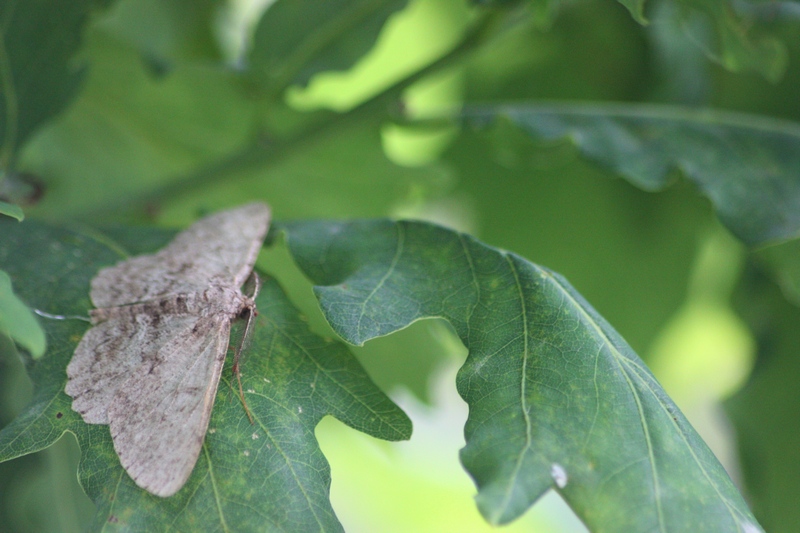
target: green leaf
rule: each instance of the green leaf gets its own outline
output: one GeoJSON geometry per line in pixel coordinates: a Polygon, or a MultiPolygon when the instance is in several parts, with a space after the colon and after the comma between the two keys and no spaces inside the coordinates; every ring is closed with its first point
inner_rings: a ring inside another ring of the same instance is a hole
{"type": "Polygon", "coordinates": [[[0,200],[0,214],[8,216],[14,218],[19,221],[24,220],[24,213],[21,207],[17,205],[8,203],[0,200]]]}
{"type": "Polygon", "coordinates": [[[644,14],[644,8],[645,0],[618,0],[630,13],[635,20],[641,24],[647,24],[647,19],[644,14]]]}
{"type": "Polygon", "coordinates": [[[743,478],[746,484],[748,497],[754,512],[768,532],[792,532],[800,521],[800,508],[797,504],[797,495],[800,490],[800,462],[796,459],[800,444],[800,389],[797,385],[800,380],[800,309],[786,301],[780,289],[755,262],[751,262],[739,288],[735,300],[737,311],[746,321],[758,343],[758,358],[748,383],[726,403],[725,407],[735,428],[736,439],[741,458],[743,478]]]}
{"type": "Polygon", "coordinates": [[[88,33],[86,53],[93,63],[86,84],[80,96],[65,114],[28,144],[22,156],[20,166],[46,180],[49,192],[37,206],[38,210],[57,215],[85,214],[88,209],[111,204],[116,211],[142,192],[162,185],[200,167],[210,166],[229,156],[250,139],[253,125],[252,108],[238,90],[230,74],[206,66],[178,65],[167,76],[153,77],[136,49],[104,32],[96,30],[88,33]]]}
{"type": "Polygon", "coordinates": [[[31,353],[34,358],[40,357],[44,354],[46,346],[45,334],[42,328],[36,320],[29,308],[13,293],[11,280],[7,273],[0,269],[0,334],[6,334],[31,353]]]}
{"type": "MultiPolygon", "coordinates": [[[[707,58],[734,72],[757,72],[772,82],[779,82],[787,67],[788,57],[785,45],[777,39],[763,34],[759,24],[758,9],[753,7],[750,2],[737,2],[729,0],[665,0],[666,10],[671,13],[675,23],[682,27],[685,39],[701,50],[707,58]]],[[[618,0],[628,11],[633,19],[641,25],[650,24],[645,12],[646,3],[652,6],[658,3],[641,0],[618,0]]],[[[543,8],[540,1],[528,0],[533,15],[538,19],[543,8]]],[[[771,19],[776,16],[777,9],[772,8],[766,16],[771,19]]],[[[569,4],[562,1],[551,0],[548,4],[569,4]]],[[[548,11],[555,11],[554,5],[547,5],[548,11]]],[[[500,6],[504,2],[494,2],[500,6]]]]}
{"type": "Polygon", "coordinates": [[[99,25],[135,46],[156,67],[163,66],[167,70],[176,63],[182,60],[215,61],[221,59],[218,43],[218,37],[215,33],[223,4],[218,0],[173,0],[166,2],[155,0],[118,0],[114,7],[99,25]]]}
{"type": "Polygon", "coordinates": [[[543,143],[534,140],[511,124],[501,123],[489,132],[466,129],[448,150],[446,159],[459,177],[460,190],[471,199],[470,205],[476,212],[482,240],[531,258],[563,274],[621,332],[631,346],[644,357],[650,354],[648,348],[665,323],[677,312],[683,303],[697,247],[698,230],[713,222],[713,213],[708,202],[687,181],[660,194],[647,193],[576,156],[574,148],[564,143],[543,143]]]}
{"type": "Polygon", "coordinates": [[[754,255],[771,273],[772,277],[779,285],[785,299],[800,307],[800,239],[793,239],[757,250],[754,255]]]}
{"type": "MultiPolygon", "coordinates": [[[[180,530],[279,531],[341,531],[329,502],[330,470],[314,438],[314,428],[323,416],[330,414],[354,428],[380,438],[396,440],[410,437],[410,421],[373,383],[342,344],[313,335],[274,279],[266,278],[257,302],[259,313],[251,345],[243,354],[241,369],[246,399],[256,421],[252,426],[233,390],[229,357],[199,461],[186,486],[172,498],[161,499],[137,488],[120,466],[112,445],[107,425],[87,425],[70,407],[71,399],[64,393],[66,365],[88,324],[75,318],[45,321],[50,348],[45,358],[27,364],[35,389],[34,398],[21,415],[0,431],[0,462],[46,448],[68,431],[76,435],[82,451],[79,474],[82,485],[97,506],[93,530],[162,531],[171,528],[180,530]]],[[[38,308],[63,315],[86,315],[89,308],[88,283],[100,267],[118,261],[125,242],[112,242],[102,234],[55,228],[33,222],[22,225],[0,221],[0,264],[18,281],[21,295],[38,308]]],[[[137,248],[136,231],[129,231],[131,248],[137,248]]],[[[153,230],[142,233],[150,243],[156,242],[153,230]]],[[[173,234],[161,232],[162,244],[173,234]]]]}
{"type": "Polygon", "coordinates": [[[469,120],[480,123],[502,116],[535,137],[549,139],[569,138],[586,157],[620,174],[636,186],[649,191],[661,190],[670,183],[671,171],[680,169],[711,200],[722,222],[743,241],[752,246],[800,236],[800,125],[742,114],[666,106],[630,104],[554,104],[501,106],[466,109],[463,115],[469,120]]]}
{"type": "Polygon", "coordinates": [[[285,156],[265,160],[262,165],[230,174],[230,179],[187,193],[169,203],[164,216],[177,216],[195,213],[197,206],[218,205],[220,198],[226,198],[232,203],[243,203],[254,197],[266,198],[276,208],[276,216],[283,218],[296,218],[316,216],[334,217],[383,216],[398,205],[411,205],[448,188],[453,180],[448,168],[443,165],[432,165],[420,168],[403,167],[389,160],[383,150],[379,130],[371,119],[334,127],[330,132],[303,143],[302,149],[289,151],[285,156]],[[298,191],[313,191],[313,194],[298,194],[298,191]]]}
{"type": "Polygon", "coordinates": [[[290,251],[313,282],[324,314],[335,330],[347,341],[358,344],[405,327],[415,320],[437,316],[448,320],[471,353],[456,379],[459,392],[470,406],[461,460],[478,485],[477,505],[490,523],[501,524],[515,519],[548,490],[557,490],[592,531],[758,531],[755,520],[722,466],[629,346],[562,277],[511,253],[491,248],[468,236],[425,223],[412,222],[367,221],[361,222],[298,222],[285,225],[290,251]]]}
{"type": "MultiPolygon", "coordinates": [[[[748,6],[732,1],[682,0],[674,0],[678,10],[670,9],[684,29],[685,37],[701,49],[708,58],[735,72],[748,71],[757,72],[772,82],[778,82],[786,70],[788,59],[785,46],[775,38],[759,35],[754,29],[756,19],[752,16],[747,16],[748,6]],[[698,33],[693,29],[699,26],[708,31],[698,33]],[[709,42],[706,33],[713,34],[713,42],[709,42]]],[[[645,0],[617,0],[626,7],[634,19],[641,24],[649,23],[644,14],[645,0]]]]}
{"type": "Polygon", "coordinates": [[[372,117],[331,128],[327,134],[303,137],[294,143],[261,139],[257,134],[260,127],[257,108],[232,72],[201,65],[180,63],[165,76],[154,78],[141,61],[139,51],[104,32],[96,31],[89,35],[87,49],[93,65],[84,91],[67,113],[27,145],[21,162],[27,170],[46,179],[49,193],[36,206],[37,211],[53,217],[77,217],[94,220],[97,213],[108,216],[150,206],[167,212],[167,217],[184,222],[196,214],[198,205],[206,208],[246,201],[254,197],[267,198],[280,209],[279,216],[306,216],[385,215],[399,201],[416,200],[426,189],[444,187],[449,177],[441,167],[407,168],[392,163],[383,152],[377,121],[372,117]],[[314,190],[314,195],[297,195],[298,190],[314,190]]]}
{"type": "MultiPolygon", "coordinates": [[[[710,25],[716,37],[716,42],[702,47],[708,57],[716,61],[729,70],[735,72],[751,71],[759,73],[771,82],[778,82],[786,70],[788,58],[785,46],[775,38],[758,35],[755,17],[748,17],[744,15],[745,8],[738,10],[734,2],[709,2],[705,0],[680,0],[680,4],[683,9],[683,16],[687,27],[691,26],[692,21],[710,19],[710,25]]],[[[702,36],[687,32],[687,37],[702,43],[702,36]]]]}
{"type": "Polygon", "coordinates": [[[108,2],[104,0],[81,0],[57,3],[41,0],[0,2],[0,170],[12,166],[18,150],[37,127],[63,109],[76,93],[84,71],[72,58],[80,47],[82,29],[94,8],[108,2]]]}
{"type": "Polygon", "coordinates": [[[323,2],[312,0],[278,0],[266,10],[256,29],[249,58],[251,68],[269,77],[271,85],[279,90],[292,83],[304,84],[317,72],[329,70],[344,70],[350,67],[369,50],[389,17],[405,6],[406,0],[330,0],[323,2]]]}

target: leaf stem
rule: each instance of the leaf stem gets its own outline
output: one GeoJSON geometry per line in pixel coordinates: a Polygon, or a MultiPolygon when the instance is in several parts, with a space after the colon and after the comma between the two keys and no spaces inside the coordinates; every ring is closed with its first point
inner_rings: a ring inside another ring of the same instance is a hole
{"type": "Polygon", "coordinates": [[[266,164],[275,164],[282,159],[312,144],[331,132],[348,124],[369,120],[378,125],[392,114],[389,109],[409,87],[424,78],[460,62],[474,50],[509,28],[510,11],[494,9],[483,13],[464,36],[460,42],[444,55],[353,108],[344,113],[320,112],[312,120],[307,128],[286,140],[270,141],[264,136],[259,136],[237,152],[222,160],[194,171],[158,188],[146,192],[134,198],[127,197],[120,201],[107,205],[82,216],[96,221],[108,217],[117,217],[120,213],[131,212],[162,201],[166,198],[173,198],[223,181],[238,171],[266,164]]]}

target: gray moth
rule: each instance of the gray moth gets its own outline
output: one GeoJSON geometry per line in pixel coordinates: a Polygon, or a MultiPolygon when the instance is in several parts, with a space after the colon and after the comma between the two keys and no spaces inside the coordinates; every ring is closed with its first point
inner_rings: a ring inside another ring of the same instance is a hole
{"type": "Polygon", "coordinates": [[[269,227],[270,209],[265,203],[255,202],[205,217],[177,235],[167,246],[155,254],[136,256],[99,271],[91,281],[90,297],[96,308],[89,312],[93,326],[84,334],[67,368],[66,393],[73,398],[72,407],[89,424],[109,424],[113,445],[123,467],[138,486],[160,497],[172,496],[183,486],[194,468],[203,444],[230,339],[231,322],[246,311],[254,312],[255,302],[240,289],[249,278],[269,227]]]}

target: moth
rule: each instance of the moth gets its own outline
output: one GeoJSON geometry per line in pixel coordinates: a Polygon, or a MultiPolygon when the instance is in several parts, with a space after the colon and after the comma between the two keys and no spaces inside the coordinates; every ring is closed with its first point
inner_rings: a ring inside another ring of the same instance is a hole
{"type": "Polygon", "coordinates": [[[96,308],[90,311],[92,325],[80,341],[67,368],[66,393],[73,398],[72,407],[89,424],[109,424],[115,450],[124,469],[139,487],[163,498],[173,495],[183,486],[194,468],[203,444],[229,343],[231,324],[238,316],[255,313],[255,299],[240,290],[251,275],[269,226],[271,209],[263,202],[254,202],[205,217],[177,235],[172,242],[155,254],[136,256],[100,270],[91,281],[90,299],[96,308]]]}

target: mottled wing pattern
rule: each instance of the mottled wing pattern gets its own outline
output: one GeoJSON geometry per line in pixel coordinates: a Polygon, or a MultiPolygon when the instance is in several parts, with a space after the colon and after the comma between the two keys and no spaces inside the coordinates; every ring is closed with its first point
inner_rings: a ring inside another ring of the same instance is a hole
{"type": "Polygon", "coordinates": [[[176,236],[170,244],[156,254],[135,257],[100,271],[91,282],[91,297],[98,309],[91,313],[96,324],[88,330],[79,344],[67,369],[68,381],[65,391],[73,398],[73,408],[89,423],[109,424],[113,443],[122,465],[139,486],[159,496],[170,496],[179,490],[188,478],[198,458],[207,428],[229,341],[231,322],[248,303],[238,290],[251,273],[269,225],[270,212],[267,204],[256,202],[204,218],[176,236]]]}
{"type": "Polygon", "coordinates": [[[114,396],[108,409],[108,416],[113,443],[122,465],[137,485],[156,495],[164,497],[170,496],[180,489],[191,474],[202,447],[228,346],[230,331],[230,318],[223,315],[214,315],[200,318],[195,316],[193,323],[171,316],[162,317],[163,327],[173,329],[181,339],[180,343],[170,342],[160,346],[154,358],[146,360],[130,374],[114,396]]]}
{"type": "Polygon", "coordinates": [[[178,315],[160,316],[137,312],[135,307],[116,309],[109,319],[94,326],[85,333],[67,367],[68,382],[64,391],[73,398],[72,407],[87,423],[109,424],[107,409],[124,382],[130,378],[131,372],[140,367],[146,361],[154,361],[165,346],[180,347],[183,342],[182,337],[197,324],[199,317],[191,315],[178,315]]]}
{"type": "Polygon", "coordinates": [[[102,269],[91,281],[91,299],[96,307],[111,307],[147,301],[173,294],[199,292],[207,288],[213,279],[238,288],[244,283],[251,272],[269,226],[270,214],[269,206],[261,202],[254,202],[234,209],[223,211],[202,219],[177,235],[171,243],[156,254],[137,256],[123,261],[114,266],[102,269]]]}

